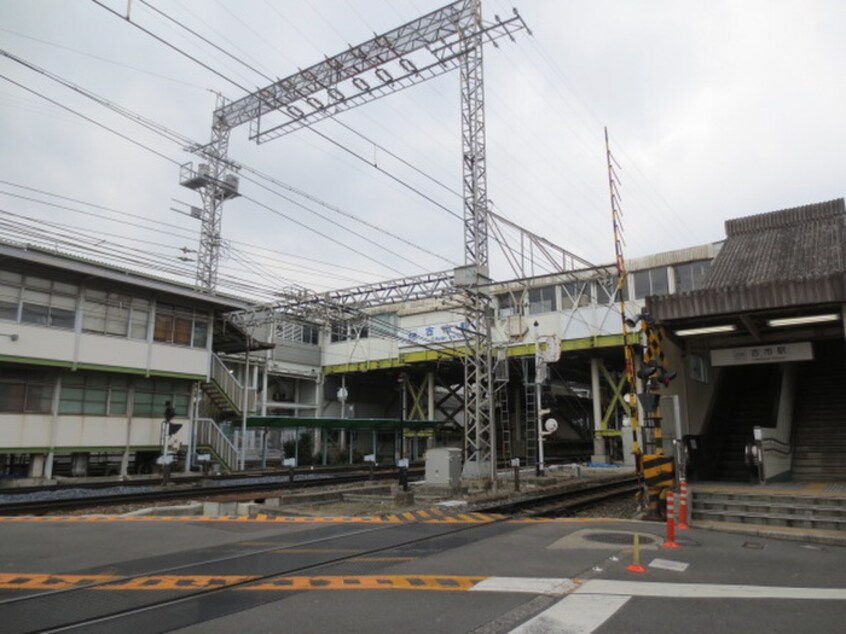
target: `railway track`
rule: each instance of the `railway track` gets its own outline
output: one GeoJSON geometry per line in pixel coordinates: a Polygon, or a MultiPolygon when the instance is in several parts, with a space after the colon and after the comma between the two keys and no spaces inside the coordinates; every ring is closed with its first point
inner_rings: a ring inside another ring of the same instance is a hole
{"type": "MultiPolygon", "coordinates": [[[[232,601],[220,595],[257,586],[258,593],[237,592],[238,601],[269,601],[261,591],[271,587],[274,594],[291,588],[291,580],[302,580],[308,575],[329,575],[353,563],[358,574],[380,572],[387,555],[395,555],[442,552],[483,539],[487,531],[513,530],[501,518],[482,523],[459,525],[428,525],[423,536],[418,528],[394,524],[364,527],[340,526],[323,528],[293,540],[290,533],[262,537],[265,545],[258,547],[245,545],[240,552],[211,557],[208,550],[198,549],[185,557],[188,562],[172,566],[153,565],[124,574],[77,576],[70,587],[57,586],[36,593],[0,599],[0,610],[4,615],[4,633],[76,631],[93,632],[138,631],[139,623],[153,631],[166,622],[169,628],[183,625],[172,619],[190,618],[184,625],[194,624],[197,614],[204,613],[209,619],[214,610],[232,601]],[[237,576],[211,572],[225,569],[240,571],[237,576]],[[159,591],[127,592],[120,588],[132,590],[148,588],[159,591]],[[286,550],[296,554],[288,558],[280,557],[286,550]]],[[[421,577],[412,575],[411,585],[420,584],[421,577]]]]}
{"type": "Polygon", "coordinates": [[[581,510],[624,496],[637,494],[639,483],[637,476],[594,482],[586,482],[577,487],[570,486],[557,488],[504,501],[476,507],[478,511],[496,512],[508,515],[537,516],[556,516],[569,515],[581,510]]]}
{"type": "MultiPolygon", "coordinates": [[[[59,511],[69,511],[97,507],[151,502],[187,500],[201,498],[209,499],[222,496],[249,495],[257,499],[261,498],[261,494],[271,491],[339,485],[374,480],[397,480],[399,471],[395,468],[377,468],[372,473],[368,470],[320,472],[320,471],[295,473],[293,479],[288,475],[253,477],[247,481],[243,478],[222,481],[217,479],[204,486],[201,479],[189,485],[174,485],[166,487],[159,484],[134,485],[140,488],[145,485],[150,490],[124,491],[108,494],[88,493],[104,487],[74,487],[75,496],[57,497],[50,495],[60,491],[70,494],[69,487],[47,487],[25,490],[10,490],[7,498],[23,497],[27,494],[38,493],[47,496],[43,499],[12,499],[0,504],[0,515],[36,515],[59,511]]],[[[413,468],[408,471],[411,479],[422,474],[422,468],[413,468]]],[[[111,483],[111,488],[124,489],[124,483],[111,483]]]]}

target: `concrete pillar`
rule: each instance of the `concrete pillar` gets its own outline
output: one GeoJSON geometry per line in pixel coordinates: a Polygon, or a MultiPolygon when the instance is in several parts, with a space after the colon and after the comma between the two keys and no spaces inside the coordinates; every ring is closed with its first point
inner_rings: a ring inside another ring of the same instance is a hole
{"type": "Polygon", "coordinates": [[[591,460],[596,463],[608,463],[608,457],[605,443],[605,439],[600,433],[602,430],[602,406],[600,376],[600,369],[602,364],[602,360],[598,358],[591,358],[591,390],[593,410],[594,426],[594,448],[591,460]]]}
{"type": "Polygon", "coordinates": [[[33,478],[39,478],[44,477],[45,471],[45,467],[47,460],[47,454],[30,454],[30,460],[28,472],[28,477],[33,478]]]}
{"type": "Polygon", "coordinates": [[[71,457],[72,461],[71,466],[71,475],[74,477],[86,477],[88,474],[88,466],[90,454],[87,452],[74,452],[71,457]]]}

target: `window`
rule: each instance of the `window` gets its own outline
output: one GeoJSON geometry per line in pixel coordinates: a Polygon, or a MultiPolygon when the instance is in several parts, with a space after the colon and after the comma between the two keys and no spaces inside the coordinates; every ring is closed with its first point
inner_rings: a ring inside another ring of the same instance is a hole
{"type": "Polygon", "coordinates": [[[706,276],[710,269],[711,262],[707,260],[705,261],[693,262],[679,265],[674,268],[675,278],[675,292],[688,292],[702,288],[706,276]]]}
{"type": "Polygon", "coordinates": [[[83,331],[93,333],[141,339],[146,339],[149,319],[150,302],[147,300],[95,289],[86,289],[83,304],[83,331]]]}
{"type": "Polygon", "coordinates": [[[76,299],[78,292],[77,286],[43,278],[29,276],[25,277],[19,274],[0,270],[0,319],[61,328],[73,329],[75,325],[76,299]]]}
{"type": "Polygon", "coordinates": [[[398,317],[397,313],[382,313],[371,316],[369,328],[372,336],[383,338],[396,338],[398,327],[398,317]]]}
{"type": "Polygon", "coordinates": [[[128,388],[128,377],[117,377],[94,373],[75,372],[63,374],[60,396],[59,409],[59,414],[98,415],[123,415],[127,414],[128,388]]]}
{"type": "Polygon", "coordinates": [[[368,325],[366,321],[348,321],[344,322],[337,322],[331,325],[331,342],[341,342],[356,339],[368,338],[369,334],[368,325]]]}
{"type": "Polygon", "coordinates": [[[206,347],[208,339],[208,316],[203,313],[167,304],[157,304],[153,337],[155,341],[193,347],[202,348],[206,347]]]}
{"type": "Polygon", "coordinates": [[[167,379],[139,379],[135,381],[134,386],[133,415],[143,417],[164,418],[165,403],[170,400],[178,416],[187,416],[189,412],[191,386],[189,382],[167,379]]]}
{"type": "Polygon", "coordinates": [[[0,271],[0,319],[18,321],[18,310],[20,298],[22,282],[22,275],[4,271],[0,271]]]}
{"type": "Polygon", "coordinates": [[[277,325],[276,336],[283,341],[290,342],[317,345],[319,340],[319,327],[314,325],[299,324],[291,322],[284,322],[277,325]]]}
{"type": "Polygon", "coordinates": [[[67,284],[47,279],[27,276],[24,281],[21,297],[21,322],[55,327],[73,329],[75,324],[76,298],[79,289],[74,285],[67,284]]]}
{"type": "Polygon", "coordinates": [[[612,275],[610,276],[596,281],[595,285],[597,297],[596,298],[597,303],[601,305],[608,305],[616,302],[617,298],[618,275],[612,275]]]}
{"type": "Polygon", "coordinates": [[[633,286],[634,294],[633,298],[639,299],[652,295],[663,295],[669,293],[669,286],[668,275],[666,267],[660,267],[631,273],[634,282],[633,286]]]}
{"type": "Polygon", "coordinates": [[[529,289],[529,314],[535,314],[547,312],[552,312],[556,310],[555,291],[555,286],[549,286],[529,289]]]}
{"type": "Polygon", "coordinates": [[[591,298],[591,283],[588,281],[579,281],[562,284],[562,309],[565,309],[589,305],[591,298]]]}
{"type": "Polygon", "coordinates": [[[25,413],[50,413],[52,409],[53,386],[55,381],[53,375],[41,370],[16,369],[6,369],[0,377],[0,411],[4,412],[25,413]]]}
{"type": "Polygon", "coordinates": [[[522,314],[521,307],[522,292],[518,292],[517,294],[509,293],[502,294],[497,296],[498,315],[501,317],[505,317],[522,314]]]}

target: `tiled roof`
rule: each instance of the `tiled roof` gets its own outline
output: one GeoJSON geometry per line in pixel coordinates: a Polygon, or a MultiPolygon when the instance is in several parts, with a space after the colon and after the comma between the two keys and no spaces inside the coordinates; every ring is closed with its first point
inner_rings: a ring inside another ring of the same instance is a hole
{"type": "Polygon", "coordinates": [[[721,251],[714,261],[704,286],[711,289],[773,283],[777,282],[819,279],[845,271],[844,242],[846,235],[846,209],[844,198],[726,221],[727,239],[721,251]]]}
{"type": "Polygon", "coordinates": [[[834,200],[726,221],[727,240],[713,262],[702,289],[691,292],[649,297],[646,301],[647,310],[660,321],[704,318],[710,316],[819,304],[846,303],[846,206],[843,198],[834,200]]]}

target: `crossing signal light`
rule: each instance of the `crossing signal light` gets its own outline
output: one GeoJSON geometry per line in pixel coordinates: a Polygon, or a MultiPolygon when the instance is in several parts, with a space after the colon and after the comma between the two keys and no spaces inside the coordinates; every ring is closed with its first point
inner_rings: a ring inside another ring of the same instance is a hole
{"type": "Polygon", "coordinates": [[[638,372],[638,375],[643,379],[647,379],[653,376],[658,372],[658,367],[650,365],[643,365],[638,372]]]}
{"type": "Polygon", "coordinates": [[[666,372],[665,370],[659,380],[664,384],[665,387],[669,386],[670,382],[677,377],[677,372],[666,372]]]}
{"type": "Polygon", "coordinates": [[[651,392],[638,393],[638,398],[642,407],[645,412],[651,413],[656,411],[658,407],[659,395],[651,392]]]}

